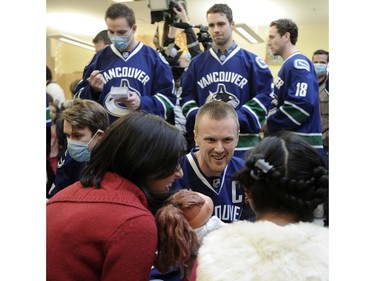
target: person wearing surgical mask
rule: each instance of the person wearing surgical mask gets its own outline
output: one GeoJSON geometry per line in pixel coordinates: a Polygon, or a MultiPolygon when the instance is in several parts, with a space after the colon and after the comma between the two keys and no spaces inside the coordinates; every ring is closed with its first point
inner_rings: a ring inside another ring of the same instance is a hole
{"type": "Polygon", "coordinates": [[[111,124],[120,117],[135,111],[142,110],[159,116],[174,125],[174,106],[176,102],[176,92],[172,72],[166,59],[152,48],[137,40],[136,35],[137,28],[136,17],[133,10],[123,3],[114,3],[107,8],[104,18],[107,28],[107,34],[111,45],[97,52],[89,63],[84,69],[82,79],[76,87],[74,97],[93,100],[99,103],[107,110],[111,124]]]}
{"type": "Polygon", "coordinates": [[[109,125],[109,119],[107,111],[98,103],[90,100],[74,99],[72,106],[66,109],[62,115],[63,121],[63,131],[67,138],[67,148],[64,157],[60,158],[56,170],[56,177],[54,183],[48,193],[47,198],[49,199],[64,188],[79,180],[80,174],[87,162],[90,158],[91,152],[95,146],[103,137],[109,125]]]}
{"type": "Polygon", "coordinates": [[[328,165],[329,141],[329,92],[326,84],[328,80],[329,52],[322,49],[318,49],[313,53],[312,60],[318,78],[319,86],[320,110],[321,121],[322,127],[323,141],[324,153],[325,159],[328,165]]]}

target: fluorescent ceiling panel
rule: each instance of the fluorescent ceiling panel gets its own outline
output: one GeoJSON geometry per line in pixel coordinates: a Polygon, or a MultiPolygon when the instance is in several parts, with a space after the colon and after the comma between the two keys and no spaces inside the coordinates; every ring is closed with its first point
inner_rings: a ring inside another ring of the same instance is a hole
{"type": "Polygon", "coordinates": [[[83,48],[93,51],[95,51],[95,49],[92,43],[82,40],[70,36],[62,35],[52,35],[51,38],[54,38],[66,43],[70,44],[83,48]]]}
{"type": "Polygon", "coordinates": [[[265,41],[256,33],[249,27],[245,24],[236,24],[236,32],[242,36],[242,37],[248,41],[253,44],[261,43],[265,41]]]}

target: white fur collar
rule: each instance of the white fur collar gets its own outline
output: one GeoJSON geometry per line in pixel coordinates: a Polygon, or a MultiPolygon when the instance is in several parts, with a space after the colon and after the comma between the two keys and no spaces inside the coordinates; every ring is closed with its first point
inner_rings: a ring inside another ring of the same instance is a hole
{"type": "Polygon", "coordinates": [[[255,223],[240,221],[225,226],[208,234],[204,239],[198,257],[197,280],[202,281],[242,281],[264,280],[271,281],[319,281],[328,280],[328,262],[329,258],[328,237],[328,229],[312,223],[301,223],[282,226],[266,221],[259,221],[255,223]]]}

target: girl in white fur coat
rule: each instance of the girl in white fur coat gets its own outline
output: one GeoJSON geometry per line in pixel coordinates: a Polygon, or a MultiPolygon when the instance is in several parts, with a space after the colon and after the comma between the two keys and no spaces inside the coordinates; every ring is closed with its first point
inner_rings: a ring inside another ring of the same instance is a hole
{"type": "Polygon", "coordinates": [[[193,270],[190,281],[228,281],[232,280],[239,281],[265,280],[270,281],[321,281],[329,279],[328,264],[329,257],[328,238],[328,228],[312,223],[314,209],[328,198],[328,172],[324,161],[314,148],[297,135],[291,132],[282,132],[275,136],[266,137],[253,149],[246,156],[246,167],[235,175],[244,189],[250,205],[256,215],[256,223],[241,221],[226,225],[206,236],[199,251],[198,258],[193,270]]]}

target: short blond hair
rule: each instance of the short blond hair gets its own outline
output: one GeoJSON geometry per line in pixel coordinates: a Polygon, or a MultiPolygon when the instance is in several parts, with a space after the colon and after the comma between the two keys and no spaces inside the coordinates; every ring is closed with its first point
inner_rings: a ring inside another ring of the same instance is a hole
{"type": "Polygon", "coordinates": [[[195,122],[194,129],[196,131],[198,130],[199,124],[204,116],[207,115],[210,119],[219,120],[219,121],[225,118],[229,117],[233,117],[237,125],[238,131],[240,128],[237,112],[235,110],[232,106],[222,101],[218,100],[214,100],[203,105],[198,111],[195,122]]]}

